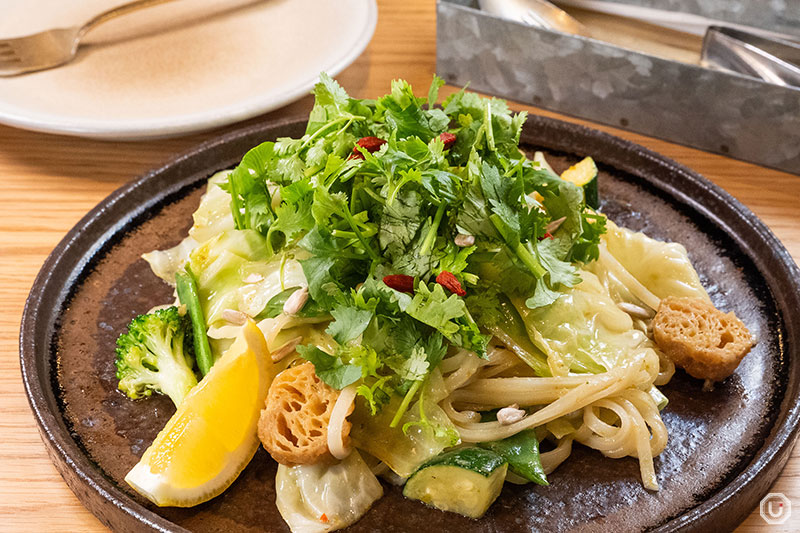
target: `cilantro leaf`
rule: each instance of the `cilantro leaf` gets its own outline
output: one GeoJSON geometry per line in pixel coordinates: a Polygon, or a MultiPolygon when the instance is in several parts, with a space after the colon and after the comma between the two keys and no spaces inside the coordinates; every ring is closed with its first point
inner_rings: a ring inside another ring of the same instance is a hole
{"type": "Polygon", "coordinates": [[[317,347],[312,345],[301,345],[296,348],[300,356],[314,364],[316,375],[325,383],[335,389],[340,390],[349,385],[359,380],[362,375],[362,368],[356,365],[342,363],[340,358],[329,355],[317,347]]]}
{"type": "Polygon", "coordinates": [[[324,106],[330,105],[340,109],[346,106],[349,101],[349,96],[345,90],[333,79],[328,74],[324,72],[320,74],[320,80],[314,87],[315,103],[324,106]]]}
{"type": "Polygon", "coordinates": [[[359,385],[356,391],[357,395],[362,396],[366,401],[372,415],[376,415],[381,409],[385,405],[391,400],[391,390],[387,383],[390,378],[388,375],[374,381],[371,385],[363,384],[359,385]]]}
{"type": "Polygon", "coordinates": [[[466,297],[465,302],[470,314],[487,329],[491,329],[498,325],[502,320],[502,316],[500,312],[500,307],[499,292],[496,286],[482,284],[480,292],[474,291],[466,297]]]}
{"type": "Polygon", "coordinates": [[[479,182],[470,185],[466,192],[461,208],[458,212],[455,219],[457,227],[462,233],[475,236],[486,244],[491,244],[503,242],[495,227],[490,220],[490,212],[485,199],[479,182]]]}
{"type": "MultiPolygon", "coordinates": [[[[569,287],[579,283],[581,279],[577,272],[577,270],[570,262],[564,261],[558,258],[567,255],[563,252],[564,244],[564,240],[545,238],[537,243],[536,250],[538,256],[541,264],[547,271],[550,284],[555,287],[558,283],[569,287]]],[[[571,242],[566,244],[571,247],[571,242]]]]}
{"type": "Polygon", "coordinates": [[[294,241],[314,227],[314,220],[311,211],[312,199],[310,195],[294,203],[282,203],[275,211],[277,218],[270,227],[267,233],[267,241],[272,247],[272,236],[277,233],[283,234],[284,238],[284,245],[294,241]]]}
{"type": "Polygon", "coordinates": [[[378,100],[379,109],[383,110],[385,121],[390,128],[396,131],[399,139],[414,136],[418,137],[426,143],[447,129],[449,122],[447,115],[440,109],[434,109],[422,110],[420,99],[414,96],[411,86],[405,80],[394,80],[391,85],[391,93],[378,100]]]}
{"type": "MultiPolygon", "coordinates": [[[[439,261],[439,266],[436,270],[437,274],[443,271],[448,271],[455,275],[460,274],[469,266],[468,259],[471,254],[477,250],[477,246],[459,247],[452,242],[448,242],[444,249],[444,253],[439,261]]],[[[477,281],[477,276],[471,275],[470,279],[473,284],[477,281]]]]}
{"type": "Polygon", "coordinates": [[[571,260],[587,263],[598,259],[599,255],[599,248],[600,236],[606,232],[606,224],[607,220],[605,216],[598,213],[584,212],[582,215],[582,232],[573,245],[571,252],[571,260]]]}
{"type": "Polygon", "coordinates": [[[428,355],[425,349],[421,346],[415,345],[411,350],[407,357],[397,356],[387,359],[388,366],[403,380],[416,381],[422,380],[428,373],[430,365],[428,361],[428,355]]]}
{"type": "Polygon", "coordinates": [[[581,188],[571,183],[560,180],[556,188],[545,191],[543,203],[552,220],[563,218],[564,219],[558,228],[556,235],[566,235],[569,239],[571,248],[572,241],[581,233],[582,219],[582,214],[584,206],[584,194],[581,188]]]}
{"type": "Polygon", "coordinates": [[[561,293],[550,288],[541,280],[536,286],[534,294],[525,300],[527,308],[534,309],[548,306],[556,301],[561,295],[561,293]]]}
{"type": "Polygon", "coordinates": [[[337,262],[337,260],[329,256],[314,256],[300,261],[305,276],[308,282],[309,292],[312,299],[324,309],[332,309],[344,296],[341,285],[332,277],[332,271],[337,262]]]}
{"type": "Polygon", "coordinates": [[[428,200],[435,205],[448,204],[446,205],[457,203],[462,194],[460,177],[449,171],[436,169],[428,169],[420,172],[421,178],[420,182],[423,188],[427,193],[428,200]]]}
{"type": "Polygon", "coordinates": [[[344,111],[348,111],[350,102],[350,98],[346,91],[334,80],[326,73],[320,74],[320,80],[315,86],[313,91],[315,98],[315,104],[310,114],[306,132],[311,135],[327,125],[330,121],[340,117],[344,111]]]}
{"type": "Polygon", "coordinates": [[[308,179],[303,179],[280,188],[280,195],[282,202],[290,204],[296,204],[306,199],[313,194],[314,187],[313,187],[308,179]]]}
{"type": "Polygon", "coordinates": [[[443,110],[446,115],[457,122],[460,127],[455,130],[457,138],[455,146],[450,150],[450,157],[455,164],[465,164],[473,151],[485,156],[495,159],[499,157],[517,159],[521,156],[518,145],[522,127],[527,117],[527,113],[512,114],[506,103],[502,99],[493,98],[489,100],[482,98],[476,94],[463,90],[448,97],[443,104],[443,110]]]}
{"type": "Polygon", "coordinates": [[[389,328],[391,350],[402,357],[409,358],[417,356],[420,349],[425,353],[425,357],[431,369],[437,367],[446,352],[447,347],[444,343],[444,339],[442,335],[408,316],[401,319],[389,328]]]}
{"type": "Polygon", "coordinates": [[[376,315],[387,317],[395,317],[405,310],[411,301],[412,297],[407,294],[391,289],[382,282],[374,277],[370,276],[364,283],[358,292],[356,297],[364,301],[369,301],[374,302],[374,307],[376,315]]]}
{"type": "Polygon", "coordinates": [[[486,350],[490,337],[482,333],[477,325],[467,312],[463,317],[458,317],[455,321],[459,328],[457,332],[449,338],[453,344],[475,352],[478,357],[486,358],[486,350]]]}
{"type": "Polygon", "coordinates": [[[435,333],[427,333],[423,341],[423,346],[429,366],[432,369],[437,367],[443,358],[447,351],[447,346],[442,335],[435,333]]]}
{"type": "Polygon", "coordinates": [[[406,309],[406,313],[421,322],[435,328],[448,338],[459,331],[459,326],[452,320],[463,316],[466,312],[466,307],[464,301],[454,294],[448,298],[441,285],[435,284],[431,291],[426,284],[421,283],[417,286],[417,291],[409,305],[406,309]]]}
{"type": "Polygon", "coordinates": [[[231,196],[231,209],[236,229],[253,229],[265,235],[275,215],[271,206],[271,197],[264,177],[268,164],[274,157],[274,143],[266,142],[248,151],[234,171],[229,174],[226,189],[231,196]]]}
{"type": "Polygon", "coordinates": [[[367,309],[363,309],[347,304],[338,304],[331,312],[334,320],[325,331],[332,336],[337,343],[344,344],[358,337],[366,329],[373,317],[373,311],[367,309]]]}
{"type": "Polygon", "coordinates": [[[392,260],[398,259],[405,253],[408,246],[415,237],[421,225],[420,217],[421,197],[417,191],[409,189],[399,194],[391,204],[387,203],[384,207],[382,216],[380,220],[379,239],[379,244],[385,256],[392,260]]]}
{"type": "Polygon", "coordinates": [[[398,273],[420,278],[427,278],[433,272],[437,265],[442,254],[441,247],[442,242],[437,243],[441,246],[434,245],[433,248],[427,254],[422,252],[426,237],[430,232],[432,227],[430,222],[426,221],[413,241],[403,252],[398,254],[392,261],[393,270],[398,273]]]}
{"type": "Polygon", "coordinates": [[[268,165],[267,172],[271,181],[278,184],[285,185],[301,180],[305,177],[306,165],[299,153],[292,153],[285,156],[278,157],[272,160],[268,165]]]}

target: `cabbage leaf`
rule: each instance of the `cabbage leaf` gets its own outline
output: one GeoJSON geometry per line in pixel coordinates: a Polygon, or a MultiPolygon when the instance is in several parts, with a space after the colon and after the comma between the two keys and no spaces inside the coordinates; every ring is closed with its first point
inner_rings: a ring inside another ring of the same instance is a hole
{"type": "Polygon", "coordinates": [[[511,298],[524,324],[531,342],[546,355],[548,366],[553,376],[565,376],[571,371],[598,373],[625,364],[628,354],[645,343],[646,337],[642,332],[634,329],[631,317],[619,308],[595,275],[587,271],[580,271],[582,282],[574,287],[563,287],[556,301],[547,308],[529,309],[521,298],[511,298]]]}
{"type": "Polygon", "coordinates": [[[302,268],[297,260],[276,256],[270,257],[263,237],[254,230],[228,230],[198,247],[191,253],[188,263],[197,279],[201,301],[208,326],[215,329],[229,324],[221,317],[225,309],[237,310],[256,318],[265,308],[271,299],[285,288],[306,286],[302,268]]]}
{"type": "Polygon", "coordinates": [[[291,466],[279,465],[276,477],[276,503],[281,515],[293,533],[319,533],[337,530],[351,525],[367,512],[374,502],[382,496],[383,490],[381,485],[357,451],[353,450],[347,458],[340,462],[332,465],[324,462],[310,465],[301,465],[291,466]]]}
{"type": "Polygon", "coordinates": [[[460,437],[455,427],[438,404],[446,395],[443,379],[439,370],[435,369],[428,378],[417,401],[408,408],[397,427],[390,427],[390,423],[402,399],[396,395],[378,414],[372,415],[366,402],[358,401],[355,409],[349,419],[353,423],[350,434],[354,444],[387,464],[392,471],[404,478],[412,474],[419,466],[445,449],[460,443],[460,437]]]}
{"type": "MultiPolygon", "coordinates": [[[[665,298],[669,296],[682,297],[693,297],[709,300],[708,295],[701,283],[698,275],[690,261],[685,247],[678,243],[657,241],[640,232],[636,232],[616,225],[609,221],[606,234],[602,238],[609,252],[625,269],[658,298],[665,298]]],[[[589,266],[601,279],[608,279],[608,271],[600,261],[589,266]]],[[[612,282],[609,287],[610,291],[624,292],[624,288],[612,282]]]]}
{"type": "Polygon", "coordinates": [[[175,274],[182,269],[192,251],[205,242],[234,227],[233,219],[230,209],[230,195],[218,186],[225,181],[230,171],[223,171],[215,174],[208,180],[207,190],[201,199],[199,207],[192,215],[194,223],[189,231],[189,235],[175,247],[164,250],[157,250],[146,253],[141,256],[149,263],[154,274],[171,285],[175,285],[175,274]]]}

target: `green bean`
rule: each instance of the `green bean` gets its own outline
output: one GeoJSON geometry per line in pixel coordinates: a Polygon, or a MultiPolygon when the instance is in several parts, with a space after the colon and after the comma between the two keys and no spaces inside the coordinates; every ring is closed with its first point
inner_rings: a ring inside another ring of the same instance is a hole
{"type": "Polygon", "coordinates": [[[178,296],[181,303],[186,306],[186,310],[190,317],[192,325],[194,350],[198,367],[203,377],[207,374],[214,363],[207,335],[206,323],[200,301],[195,277],[187,267],[185,272],[176,272],[176,281],[178,296]]]}

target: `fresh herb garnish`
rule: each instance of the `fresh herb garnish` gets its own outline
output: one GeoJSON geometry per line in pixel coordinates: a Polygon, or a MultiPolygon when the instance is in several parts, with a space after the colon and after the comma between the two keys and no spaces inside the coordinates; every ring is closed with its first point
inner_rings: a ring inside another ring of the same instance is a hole
{"type": "MultiPolygon", "coordinates": [[[[314,89],[315,103],[304,135],[298,139],[284,138],[262,144],[247,153],[224,187],[230,194],[235,227],[255,230],[265,238],[270,253],[289,253],[298,256],[308,283],[310,299],[306,307],[315,316],[330,315],[333,319],[326,331],[336,343],[329,354],[314,346],[298,347],[299,354],[313,363],[319,378],[337,389],[359,381],[357,391],[375,414],[394,394],[404,397],[391,424],[396,425],[450,345],[485,357],[491,324],[503,295],[523,298],[530,309],[549,305],[560,296],[559,288],[572,286],[580,281],[575,263],[597,258],[600,235],[605,231],[605,217],[585,208],[583,191],[527,158],[518,145],[526,113],[513,114],[503,100],[482,98],[462,90],[435,106],[443,81],[436,76],[425,98],[416,97],[407,81],[394,80],[390,93],[376,100],[353,99],[325,73],[314,89]]],[[[291,293],[286,290],[268,303],[265,316],[274,316],[291,293]]]]}

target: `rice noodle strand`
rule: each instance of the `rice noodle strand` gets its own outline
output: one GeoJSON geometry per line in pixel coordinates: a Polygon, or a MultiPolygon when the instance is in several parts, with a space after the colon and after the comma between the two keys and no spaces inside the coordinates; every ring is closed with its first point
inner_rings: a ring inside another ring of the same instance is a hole
{"type": "MultiPolygon", "coordinates": [[[[573,440],[613,458],[631,456],[639,459],[643,485],[650,490],[658,490],[653,458],[663,450],[667,442],[667,432],[654,400],[647,391],[655,384],[667,383],[675,368],[648,342],[627,356],[627,364],[598,374],[575,374],[557,377],[496,377],[498,368],[507,369],[519,362],[518,355],[495,343],[488,349],[488,362],[478,366],[467,358],[453,359],[446,369],[451,372],[445,378],[450,394],[441,403],[442,409],[459,431],[462,441],[467,443],[494,441],[509,437],[525,429],[538,427],[576,412],[578,428],[557,441],[556,449],[540,454],[545,473],[551,472],[570,456],[573,440]],[[481,422],[479,412],[501,408],[513,404],[527,408],[530,414],[513,424],[504,425],[494,421],[481,422]],[[463,365],[457,369],[453,368],[458,361],[463,365]]],[[[561,434],[571,431],[569,423],[561,434]]]]}
{"type": "Polygon", "coordinates": [[[352,409],[356,393],[356,385],[352,384],[341,390],[332,410],[328,426],[327,441],[328,447],[331,454],[336,459],[341,460],[345,459],[352,450],[344,445],[343,436],[343,431],[345,419],[352,409]]]}

